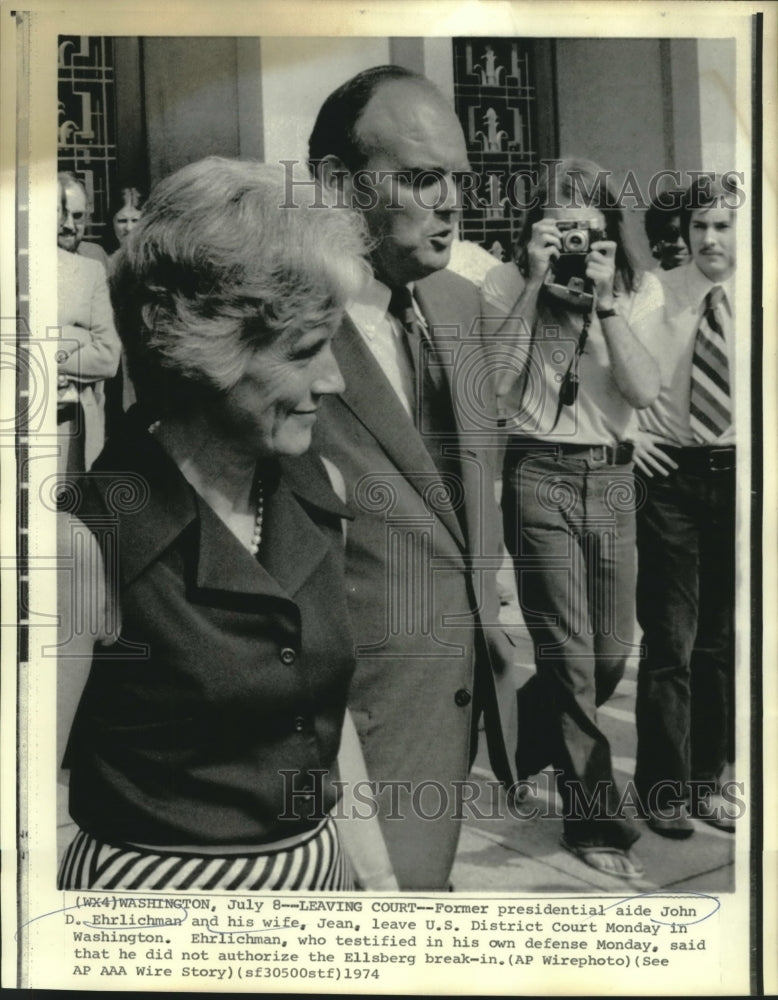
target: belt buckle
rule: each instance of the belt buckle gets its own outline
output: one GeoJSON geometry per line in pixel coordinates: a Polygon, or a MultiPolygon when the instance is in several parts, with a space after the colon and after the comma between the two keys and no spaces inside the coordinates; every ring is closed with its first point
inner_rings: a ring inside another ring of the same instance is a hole
{"type": "Polygon", "coordinates": [[[708,464],[710,471],[716,472],[721,471],[727,471],[733,468],[733,460],[734,456],[729,447],[723,447],[719,448],[713,447],[708,453],[708,464]],[[717,456],[721,456],[721,464],[718,463],[717,456]]]}
{"type": "Polygon", "coordinates": [[[590,449],[590,460],[593,465],[599,465],[612,464],[609,455],[609,446],[602,444],[601,445],[591,446],[590,449]]]}

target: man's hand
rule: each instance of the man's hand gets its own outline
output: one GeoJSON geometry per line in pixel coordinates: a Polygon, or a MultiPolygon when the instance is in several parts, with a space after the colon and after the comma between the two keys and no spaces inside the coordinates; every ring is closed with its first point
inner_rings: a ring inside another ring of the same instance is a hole
{"type": "Polygon", "coordinates": [[[673,470],[677,469],[678,465],[668,456],[661,446],[661,439],[646,431],[638,431],[635,435],[633,441],[634,445],[633,460],[637,468],[648,477],[653,478],[655,473],[663,477],[667,476],[673,470]]]}

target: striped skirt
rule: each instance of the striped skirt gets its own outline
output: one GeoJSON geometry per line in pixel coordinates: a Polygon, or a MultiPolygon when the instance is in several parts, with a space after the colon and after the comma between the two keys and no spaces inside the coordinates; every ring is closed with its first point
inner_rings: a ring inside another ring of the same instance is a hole
{"type": "Polygon", "coordinates": [[[59,870],[57,886],[59,890],[74,890],[263,891],[284,890],[349,891],[355,888],[350,862],[341,847],[334,821],[329,816],[323,823],[300,839],[276,849],[269,845],[259,853],[225,854],[154,851],[146,848],[106,844],[80,829],[64,854],[59,870]]]}

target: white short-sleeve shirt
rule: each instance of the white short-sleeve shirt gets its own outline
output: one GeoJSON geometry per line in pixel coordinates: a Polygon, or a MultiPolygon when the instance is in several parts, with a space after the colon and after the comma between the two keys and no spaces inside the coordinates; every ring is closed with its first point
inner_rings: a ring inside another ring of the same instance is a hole
{"type": "MultiPolygon", "coordinates": [[[[503,400],[502,410],[511,432],[539,439],[585,445],[614,445],[631,437],[636,426],[634,408],[621,394],[613,376],[606,341],[596,314],[592,316],[586,344],[579,361],[580,386],[576,403],[559,409],[559,390],[578,343],[584,317],[542,292],[531,345],[530,361],[526,379],[519,377],[512,390],[503,400]]],[[[643,273],[635,292],[615,295],[615,306],[638,339],[655,358],[663,308],[662,286],[653,273],[643,273]]],[[[493,329],[498,325],[487,321],[510,316],[524,285],[524,279],[514,263],[505,263],[489,272],[482,287],[484,329],[493,329]]],[[[530,331],[522,335],[529,349],[530,331]]]]}

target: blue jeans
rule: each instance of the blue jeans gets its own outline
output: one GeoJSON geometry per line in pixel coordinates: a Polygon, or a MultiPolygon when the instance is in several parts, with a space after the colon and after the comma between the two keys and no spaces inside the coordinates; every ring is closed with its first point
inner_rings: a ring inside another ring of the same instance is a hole
{"type": "Polygon", "coordinates": [[[519,777],[527,777],[553,764],[563,805],[565,837],[569,843],[626,848],[640,836],[632,822],[623,815],[613,774],[609,741],[598,725],[596,708],[613,695],[633,646],[636,567],[635,550],[635,489],[632,465],[601,465],[584,458],[509,449],[505,462],[502,505],[506,545],[514,560],[520,605],[534,644],[537,673],[518,691],[519,729],[517,764],[519,777]]]}
{"type": "Polygon", "coordinates": [[[640,662],[636,711],[638,743],[635,783],[642,800],[662,809],[674,801],[688,798],[688,780],[717,784],[727,759],[734,760],[734,685],[735,469],[702,473],[685,471],[681,468],[665,477],[642,478],[647,496],[638,513],[639,570],[637,612],[644,635],[644,654],[640,662]]]}

